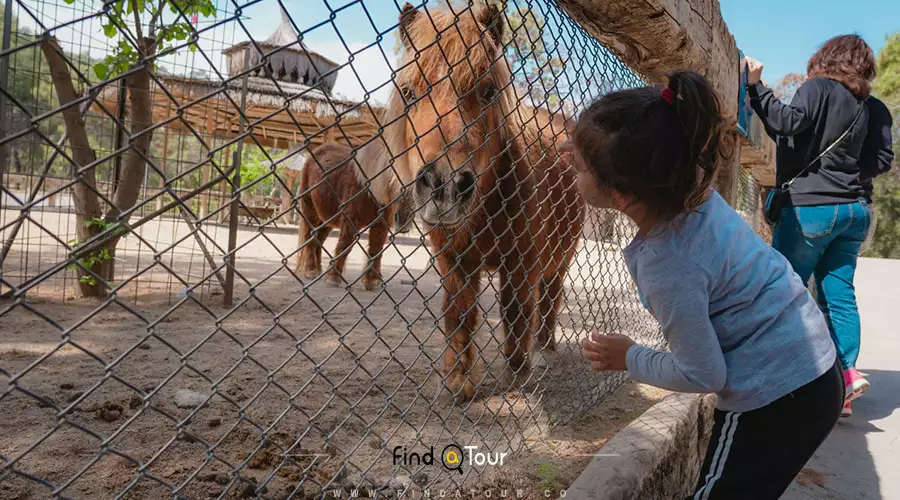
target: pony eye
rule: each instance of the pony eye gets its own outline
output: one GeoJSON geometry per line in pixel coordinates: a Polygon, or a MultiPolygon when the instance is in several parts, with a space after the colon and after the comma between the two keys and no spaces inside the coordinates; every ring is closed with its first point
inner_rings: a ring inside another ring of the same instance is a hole
{"type": "Polygon", "coordinates": [[[404,100],[408,103],[412,103],[416,98],[415,92],[412,88],[408,86],[401,87],[401,94],[404,100]]]}
{"type": "Polygon", "coordinates": [[[495,85],[491,84],[485,84],[480,87],[479,92],[479,96],[483,103],[490,103],[498,95],[499,91],[495,85]]]}

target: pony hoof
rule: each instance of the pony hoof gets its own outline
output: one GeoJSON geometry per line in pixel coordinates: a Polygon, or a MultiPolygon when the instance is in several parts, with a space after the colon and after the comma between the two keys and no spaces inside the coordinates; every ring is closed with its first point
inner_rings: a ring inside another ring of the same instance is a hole
{"type": "Polygon", "coordinates": [[[303,278],[311,280],[317,278],[320,274],[321,273],[317,270],[313,269],[307,269],[302,272],[302,276],[303,278]]]}
{"type": "Polygon", "coordinates": [[[329,273],[326,277],[326,281],[330,284],[334,286],[339,287],[344,285],[343,279],[341,275],[333,273],[329,273]]]}
{"type": "Polygon", "coordinates": [[[445,395],[447,400],[451,402],[464,402],[470,400],[474,395],[476,387],[472,380],[463,373],[455,372],[448,376],[444,383],[445,395]]]}
{"type": "Polygon", "coordinates": [[[364,287],[366,291],[372,291],[382,287],[384,281],[379,278],[375,278],[373,279],[368,279],[364,280],[364,287]]]}
{"type": "Polygon", "coordinates": [[[539,351],[534,353],[532,361],[535,368],[545,369],[549,367],[549,361],[545,355],[539,351]]]}
{"type": "Polygon", "coordinates": [[[526,362],[519,366],[509,365],[503,375],[503,384],[511,388],[521,388],[532,381],[532,369],[530,363],[526,362]]]}
{"type": "Polygon", "coordinates": [[[557,364],[559,360],[559,355],[555,350],[545,349],[533,353],[532,364],[534,368],[547,369],[557,364]]]}

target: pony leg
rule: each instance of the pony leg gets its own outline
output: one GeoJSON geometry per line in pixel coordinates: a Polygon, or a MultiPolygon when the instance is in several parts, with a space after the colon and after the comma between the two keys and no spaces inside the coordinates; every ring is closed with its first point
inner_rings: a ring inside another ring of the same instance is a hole
{"type": "Polygon", "coordinates": [[[343,276],[343,272],[346,260],[349,254],[356,232],[349,223],[345,223],[341,224],[339,237],[328,273],[326,279],[336,285],[340,285],[344,283],[343,276]]]}
{"type": "Polygon", "coordinates": [[[480,316],[476,304],[480,289],[481,272],[473,266],[454,266],[453,258],[440,253],[437,258],[438,269],[444,278],[444,297],[443,310],[445,333],[448,344],[445,348],[442,374],[445,379],[444,383],[451,396],[460,400],[465,400],[471,398],[481,380],[482,367],[478,360],[478,353],[473,338],[479,326],[480,316]]]}
{"type": "Polygon", "coordinates": [[[364,286],[366,290],[371,291],[382,285],[383,281],[381,271],[382,251],[385,245],[387,238],[389,229],[387,225],[384,221],[378,221],[369,231],[368,260],[368,268],[365,273],[364,282],[364,286]]]}
{"type": "Polygon", "coordinates": [[[535,291],[532,287],[537,286],[539,281],[535,271],[527,271],[522,267],[527,260],[518,263],[518,259],[513,259],[517,266],[513,271],[505,270],[501,276],[502,282],[500,296],[504,332],[505,336],[502,351],[508,362],[508,373],[511,381],[516,381],[520,384],[529,379],[531,368],[529,354],[533,338],[533,332],[534,316],[536,307],[535,300],[535,291]]]}
{"type": "MultiPolygon", "coordinates": [[[[298,238],[301,249],[297,256],[296,273],[308,279],[313,279],[321,274],[321,263],[317,256],[320,252],[320,233],[324,228],[312,199],[314,193],[310,192],[299,198],[298,238]]],[[[305,187],[302,181],[298,176],[299,189],[302,193],[305,187]]]]}
{"type": "Polygon", "coordinates": [[[314,248],[314,258],[315,266],[318,274],[321,274],[322,268],[322,255],[325,243],[333,228],[326,226],[322,226],[316,233],[316,244],[314,248]]]}
{"type": "Polygon", "coordinates": [[[538,299],[539,319],[539,325],[537,337],[537,347],[542,350],[555,351],[556,347],[555,331],[558,320],[558,316],[563,296],[563,290],[565,274],[560,271],[549,280],[549,282],[542,278],[540,285],[540,295],[538,299]]]}
{"type": "Polygon", "coordinates": [[[295,182],[296,176],[292,171],[288,170],[285,175],[285,183],[281,187],[280,191],[281,197],[280,211],[284,214],[281,218],[281,223],[292,223],[293,210],[289,210],[292,202],[292,188],[295,182]]]}
{"type": "Polygon", "coordinates": [[[312,226],[318,224],[316,220],[310,218],[309,214],[302,214],[298,221],[298,244],[302,246],[297,255],[295,272],[307,279],[313,279],[319,275],[321,271],[321,267],[316,256],[319,247],[318,236],[318,231],[313,231],[312,226]]]}

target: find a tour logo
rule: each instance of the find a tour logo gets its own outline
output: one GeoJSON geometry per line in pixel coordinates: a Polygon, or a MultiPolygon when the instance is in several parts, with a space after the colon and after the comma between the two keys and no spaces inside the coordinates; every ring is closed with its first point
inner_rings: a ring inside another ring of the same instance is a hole
{"type": "Polygon", "coordinates": [[[420,465],[439,465],[450,471],[455,471],[462,476],[464,466],[503,465],[508,453],[504,452],[498,452],[482,451],[479,446],[467,446],[461,447],[456,444],[450,444],[445,446],[436,459],[434,446],[430,446],[426,452],[410,452],[405,447],[399,446],[394,447],[392,454],[393,465],[413,466],[420,465]]]}

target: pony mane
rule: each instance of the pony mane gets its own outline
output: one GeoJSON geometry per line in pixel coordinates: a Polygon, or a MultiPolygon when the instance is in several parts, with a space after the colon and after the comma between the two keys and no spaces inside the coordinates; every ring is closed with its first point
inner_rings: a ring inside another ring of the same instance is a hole
{"type": "MultiPolygon", "coordinates": [[[[516,95],[509,64],[504,55],[503,46],[495,42],[489,30],[478,21],[474,8],[455,13],[449,7],[424,9],[406,24],[406,33],[415,49],[402,45],[399,74],[405,81],[420,81],[425,74],[442,79],[451,77],[448,69],[453,68],[452,79],[453,87],[467,92],[481,78],[490,73],[500,92],[498,98],[499,110],[505,123],[503,140],[521,145],[522,130],[534,129],[531,133],[537,133],[537,128],[524,125],[518,109],[519,100],[516,95]]],[[[395,85],[390,94],[383,118],[383,137],[389,151],[384,152],[386,157],[394,156],[396,169],[399,174],[409,178],[400,178],[403,184],[410,183],[415,173],[409,172],[407,155],[414,141],[408,137],[405,116],[409,108],[395,85]]],[[[435,95],[436,89],[431,89],[431,98],[459,100],[459,95],[435,95]]],[[[391,198],[395,197],[401,184],[394,181],[391,185],[391,198]]],[[[376,172],[363,165],[363,170],[367,173],[376,172]]],[[[380,192],[376,196],[381,203],[380,192]]]]}

